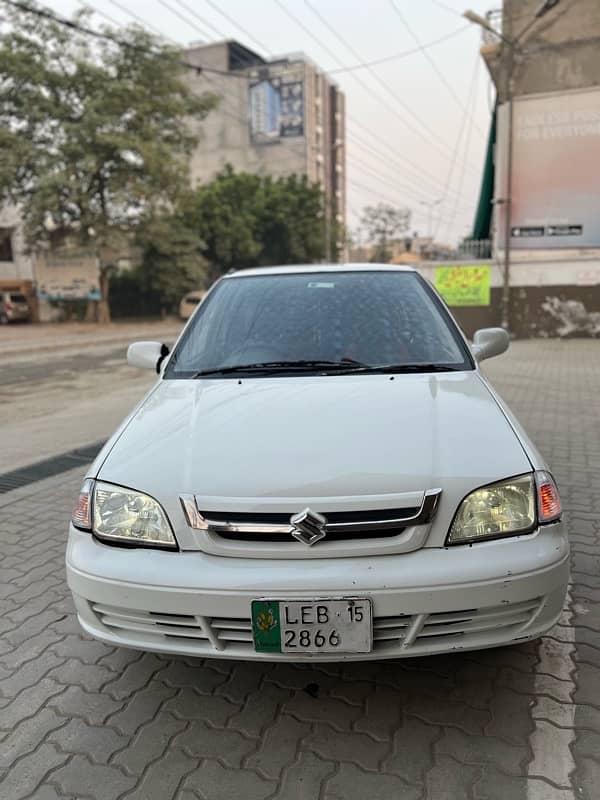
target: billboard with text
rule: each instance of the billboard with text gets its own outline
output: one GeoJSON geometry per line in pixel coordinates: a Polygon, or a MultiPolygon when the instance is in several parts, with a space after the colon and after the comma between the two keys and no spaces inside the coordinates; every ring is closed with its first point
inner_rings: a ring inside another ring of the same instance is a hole
{"type": "Polygon", "coordinates": [[[302,137],[304,133],[304,90],[303,69],[286,65],[282,67],[277,66],[261,69],[258,76],[251,80],[249,87],[249,119],[250,135],[253,143],[259,144],[277,141],[283,138],[302,137]]]}
{"type": "MultiPolygon", "coordinates": [[[[600,89],[593,89],[515,98],[513,113],[511,243],[512,248],[579,248],[600,247],[600,89]]],[[[506,194],[507,107],[502,106],[499,115],[496,198],[504,198],[506,194]]],[[[501,250],[505,223],[505,205],[499,203],[496,230],[501,250]]]]}

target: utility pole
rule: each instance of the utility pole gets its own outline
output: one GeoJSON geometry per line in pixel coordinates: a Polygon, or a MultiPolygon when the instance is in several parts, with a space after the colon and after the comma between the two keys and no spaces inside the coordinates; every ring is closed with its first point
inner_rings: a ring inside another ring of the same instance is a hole
{"type": "MultiPolygon", "coordinates": [[[[506,173],[505,196],[496,201],[504,205],[503,258],[501,312],[502,327],[508,331],[510,323],[510,256],[512,225],[512,178],[514,99],[514,81],[515,51],[523,37],[535,23],[558,4],[561,0],[544,0],[532,18],[515,38],[509,38],[494,29],[489,20],[470,10],[464,11],[463,16],[469,21],[492,33],[500,39],[506,47],[506,54],[503,59],[501,83],[503,87],[504,101],[506,105],[506,173]]],[[[505,7],[508,0],[504,0],[505,7]]]]}

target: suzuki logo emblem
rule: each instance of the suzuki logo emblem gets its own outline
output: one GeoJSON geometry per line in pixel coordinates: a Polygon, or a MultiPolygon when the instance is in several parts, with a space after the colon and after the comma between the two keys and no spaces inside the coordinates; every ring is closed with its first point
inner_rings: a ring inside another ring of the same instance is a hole
{"type": "Polygon", "coordinates": [[[323,515],[306,508],[301,512],[292,516],[289,521],[293,529],[291,532],[292,536],[305,545],[311,546],[322,539],[326,536],[326,531],[327,519],[323,515]]]}

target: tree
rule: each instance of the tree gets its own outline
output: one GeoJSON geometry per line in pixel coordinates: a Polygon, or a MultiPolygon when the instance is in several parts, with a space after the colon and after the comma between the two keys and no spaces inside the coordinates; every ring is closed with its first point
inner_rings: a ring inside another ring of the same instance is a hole
{"type": "Polygon", "coordinates": [[[375,247],[372,261],[378,262],[388,262],[392,256],[388,245],[401,234],[408,230],[410,225],[411,213],[409,209],[399,208],[383,203],[377,205],[364,207],[361,219],[361,224],[366,231],[368,239],[375,247]]]}
{"type": "Polygon", "coordinates": [[[198,187],[186,204],[185,218],[188,225],[196,231],[204,243],[203,253],[209,263],[210,277],[215,278],[231,269],[267,265],[314,262],[323,259],[325,251],[324,206],[322,189],[305,178],[293,175],[280,178],[262,177],[245,173],[235,173],[229,165],[211,182],[198,187]]]}
{"type": "Polygon", "coordinates": [[[163,214],[148,224],[138,237],[138,244],[142,252],[141,263],[135,271],[140,287],[143,291],[157,293],[160,297],[162,310],[171,309],[189,289],[200,289],[206,281],[207,263],[202,254],[203,243],[196,233],[189,228],[179,214],[167,215],[163,214]]]}
{"type": "MultiPolygon", "coordinates": [[[[97,319],[109,320],[108,295],[109,277],[120,257],[127,253],[133,235],[147,220],[172,207],[188,183],[187,158],[196,142],[184,123],[185,117],[204,117],[217,101],[213,95],[196,96],[183,81],[181,65],[176,51],[166,47],[140,27],[131,26],[116,33],[105,27],[102,31],[119,42],[95,39],[62,25],[30,1],[28,8],[38,10],[38,14],[9,7],[5,13],[9,24],[0,30],[0,199],[20,205],[30,246],[45,244],[56,247],[68,241],[91,249],[98,259],[101,294],[97,319]]],[[[85,22],[87,11],[74,16],[75,25],[85,22]]]]}

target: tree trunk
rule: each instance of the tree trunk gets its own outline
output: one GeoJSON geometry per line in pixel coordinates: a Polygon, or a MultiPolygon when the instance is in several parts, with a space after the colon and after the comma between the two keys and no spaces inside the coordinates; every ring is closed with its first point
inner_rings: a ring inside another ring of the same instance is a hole
{"type": "Polygon", "coordinates": [[[87,303],[85,321],[88,322],[97,322],[97,300],[88,300],[87,303]]]}
{"type": "Polygon", "coordinates": [[[97,322],[103,324],[110,323],[111,319],[109,301],[109,291],[110,267],[105,266],[101,266],[99,277],[100,299],[97,305],[97,322]]]}

